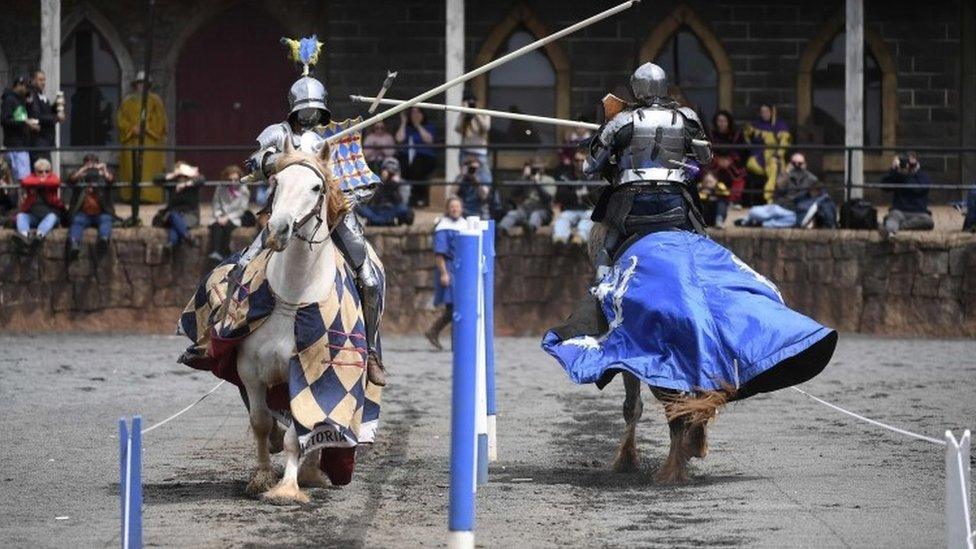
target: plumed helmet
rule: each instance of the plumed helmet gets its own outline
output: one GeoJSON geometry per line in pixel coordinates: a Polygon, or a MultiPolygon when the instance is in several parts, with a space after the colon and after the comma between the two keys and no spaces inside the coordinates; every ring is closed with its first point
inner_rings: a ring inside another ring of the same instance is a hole
{"type": "Polygon", "coordinates": [[[653,63],[648,62],[638,67],[631,77],[631,86],[635,98],[642,102],[647,102],[659,97],[666,97],[668,87],[667,76],[664,70],[659,66],[653,63]]]}
{"type": "Polygon", "coordinates": [[[289,111],[289,116],[304,108],[313,108],[320,109],[324,115],[320,123],[328,123],[331,114],[327,106],[327,93],[323,84],[318,80],[309,76],[303,76],[293,83],[288,93],[289,111]]]}

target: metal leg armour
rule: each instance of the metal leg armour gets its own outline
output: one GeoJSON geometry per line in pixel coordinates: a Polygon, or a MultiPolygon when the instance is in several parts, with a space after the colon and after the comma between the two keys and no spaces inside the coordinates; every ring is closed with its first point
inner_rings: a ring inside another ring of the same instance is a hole
{"type": "Polygon", "coordinates": [[[352,212],[345,216],[341,225],[337,227],[333,235],[333,240],[353,268],[356,278],[356,284],[359,291],[364,318],[368,352],[367,371],[370,381],[376,385],[382,386],[386,384],[384,367],[380,356],[379,329],[383,308],[383,297],[384,293],[383,282],[378,272],[378,268],[371,260],[367,252],[367,244],[363,232],[363,228],[358,219],[352,212]]]}

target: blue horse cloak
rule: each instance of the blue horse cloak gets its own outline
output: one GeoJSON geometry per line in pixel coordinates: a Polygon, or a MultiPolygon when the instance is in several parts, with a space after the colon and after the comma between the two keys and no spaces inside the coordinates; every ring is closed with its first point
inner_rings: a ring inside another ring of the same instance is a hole
{"type": "Polygon", "coordinates": [[[820,372],[829,360],[837,337],[834,331],[787,307],[777,287],[725,248],[705,236],[685,231],[658,231],[642,237],[618,253],[612,268],[592,291],[599,300],[609,328],[602,334],[560,338],[553,329],[545,334],[541,347],[558,360],[574,383],[606,385],[616,372],[628,371],[651,386],[680,391],[707,391],[742,387],[762,374],[762,389],[745,391],[739,398],[805,381],[820,372]]]}

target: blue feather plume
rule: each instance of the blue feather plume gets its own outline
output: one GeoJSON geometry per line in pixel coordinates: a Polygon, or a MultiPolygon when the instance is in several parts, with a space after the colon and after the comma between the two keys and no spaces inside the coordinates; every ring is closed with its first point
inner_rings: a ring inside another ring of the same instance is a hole
{"type": "Polygon", "coordinates": [[[310,37],[301,38],[300,43],[299,52],[300,62],[307,65],[314,65],[317,59],[319,48],[319,43],[315,34],[310,37]]]}

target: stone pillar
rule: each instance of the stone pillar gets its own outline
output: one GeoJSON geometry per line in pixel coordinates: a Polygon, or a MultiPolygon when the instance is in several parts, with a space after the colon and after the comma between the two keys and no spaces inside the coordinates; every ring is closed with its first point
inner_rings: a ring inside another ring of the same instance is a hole
{"type": "MultiPolygon", "coordinates": [[[[464,0],[446,0],[445,51],[445,81],[461,76],[464,72],[465,11],[464,6],[464,0]]],[[[461,141],[461,135],[454,131],[460,114],[455,112],[445,112],[445,144],[450,145],[458,145],[461,141]]],[[[452,182],[459,174],[459,149],[446,149],[445,160],[445,179],[452,182]]],[[[464,84],[459,84],[447,90],[445,100],[447,104],[458,105],[462,102],[464,84]]],[[[442,209],[443,199],[447,199],[442,186],[435,194],[432,189],[431,198],[431,205],[437,209],[442,209]],[[435,196],[441,197],[441,201],[435,202],[435,196]]]]}
{"type": "MultiPolygon", "coordinates": [[[[863,0],[846,0],[846,25],[845,130],[845,146],[863,146],[863,61],[864,57],[863,0]]],[[[863,188],[857,186],[864,183],[863,162],[863,151],[850,152],[851,158],[845,167],[847,171],[847,180],[851,181],[855,186],[851,191],[851,197],[858,198],[863,197],[863,188]]]]}
{"type": "MultiPolygon", "coordinates": [[[[41,25],[40,40],[40,63],[39,67],[46,75],[47,79],[45,93],[50,101],[54,102],[57,93],[60,89],[60,57],[61,35],[61,0],[40,0],[40,21],[41,25]]],[[[60,173],[60,152],[55,152],[52,156],[52,162],[55,173],[60,173]]],[[[56,127],[56,146],[60,144],[60,123],[56,127]]]]}
{"type": "MultiPolygon", "coordinates": [[[[976,9],[970,2],[962,2],[961,7],[961,79],[961,103],[962,115],[961,125],[962,147],[976,147],[976,9]]],[[[961,184],[970,184],[976,181],[976,153],[963,153],[961,160],[961,184]]]]}

